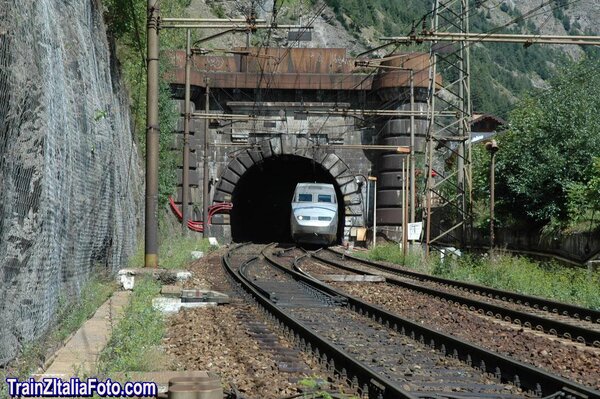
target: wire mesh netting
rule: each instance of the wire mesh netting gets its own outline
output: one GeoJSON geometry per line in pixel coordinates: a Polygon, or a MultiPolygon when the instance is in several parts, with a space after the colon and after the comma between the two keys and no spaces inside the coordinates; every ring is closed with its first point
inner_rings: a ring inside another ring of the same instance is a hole
{"type": "Polygon", "coordinates": [[[99,265],[114,272],[134,250],[138,223],[136,211],[141,187],[136,149],[132,137],[126,97],[120,85],[116,67],[111,58],[99,1],[79,0],[42,0],[36,1],[0,0],[0,321],[0,366],[13,358],[23,344],[39,337],[49,328],[62,300],[76,298],[94,267],[99,265]]]}

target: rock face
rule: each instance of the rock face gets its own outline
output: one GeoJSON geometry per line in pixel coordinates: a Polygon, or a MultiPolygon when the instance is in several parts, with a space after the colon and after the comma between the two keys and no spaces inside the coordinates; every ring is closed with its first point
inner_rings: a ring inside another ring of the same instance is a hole
{"type": "Polygon", "coordinates": [[[51,325],[61,304],[76,298],[95,266],[113,272],[135,249],[138,219],[136,202],[141,192],[137,151],[132,137],[128,103],[120,84],[116,65],[112,59],[102,18],[102,9],[99,0],[44,0],[34,1],[0,0],[0,321],[0,366],[15,356],[20,346],[42,335],[51,325]]]}

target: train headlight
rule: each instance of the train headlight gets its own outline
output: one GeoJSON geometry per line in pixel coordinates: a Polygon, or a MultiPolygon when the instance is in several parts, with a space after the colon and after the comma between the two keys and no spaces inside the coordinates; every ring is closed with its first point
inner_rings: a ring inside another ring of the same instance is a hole
{"type": "Polygon", "coordinates": [[[310,220],[311,218],[310,216],[306,216],[301,215],[297,216],[297,218],[299,221],[310,220]]]}

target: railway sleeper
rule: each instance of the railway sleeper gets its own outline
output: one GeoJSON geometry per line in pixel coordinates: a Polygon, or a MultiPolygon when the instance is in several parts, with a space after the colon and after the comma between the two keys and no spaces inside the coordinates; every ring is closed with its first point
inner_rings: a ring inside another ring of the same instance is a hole
{"type": "MultiPolygon", "coordinates": [[[[432,296],[450,304],[454,304],[474,312],[483,309],[488,309],[487,315],[493,317],[496,311],[501,314],[507,314],[505,320],[509,321],[513,319],[513,324],[522,325],[527,328],[537,327],[539,325],[543,327],[541,331],[550,330],[551,326],[558,325],[558,328],[562,333],[557,335],[576,342],[582,342],[578,339],[573,339],[573,337],[579,337],[583,338],[583,343],[590,346],[594,346],[594,342],[599,340],[595,338],[600,335],[598,332],[559,321],[550,319],[542,320],[543,317],[533,314],[529,314],[518,310],[504,309],[500,312],[500,308],[498,305],[490,304],[467,298],[458,297],[454,294],[437,291],[432,288],[422,286],[402,280],[388,277],[387,282],[413,291],[418,293],[432,296]]],[[[335,261],[331,261],[316,254],[313,256],[320,261],[353,272],[365,272],[335,261]]],[[[526,300],[523,305],[535,308],[539,310],[540,305],[526,300]]],[[[507,301],[511,298],[506,295],[493,295],[497,298],[507,301]]],[[[490,293],[482,290],[474,290],[489,297],[490,293]]],[[[555,314],[559,313],[558,307],[551,307],[551,311],[555,314]]],[[[364,262],[364,260],[356,260],[352,257],[347,257],[352,261],[357,261],[364,262]]],[[[366,262],[369,266],[372,263],[366,262]]]]}
{"type": "MultiPolygon", "coordinates": [[[[512,380],[515,386],[521,387],[522,383],[520,376],[522,371],[526,376],[524,388],[538,395],[544,394],[553,396],[557,392],[561,391],[566,392],[565,388],[569,388],[574,398],[581,398],[586,397],[600,399],[600,392],[595,391],[547,373],[528,365],[523,364],[494,353],[473,346],[453,337],[428,329],[423,326],[416,326],[411,322],[378,308],[360,301],[355,298],[346,296],[349,304],[348,308],[353,308],[357,312],[371,317],[381,323],[393,324],[397,331],[399,325],[404,336],[407,330],[404,326],[410,326],[410,337],[414,340],[415,335],[419,335],[419,341],[429,340],[430,345],[439,345],[441,353],[448,354],[449,350],[446,344],[450,343],[451,356],[464,361],[469,361],[472,365],[477,358],[478,368],[485,373],[492,375],[500,375],[504,381],[512,380]],[[444,337],[438,342],[433,336],[444,337]]],[[[360,381],[361,377],[352,372],[352,384],[356,386],[361,383],[360,391],[372,398],[384,397],[381,392],[372,392],[376,387],[375,381],[360,381]]],[[[312,281],[313,285],[319,289],[331,288],[312,281]]],[[[300,334],[294,330],[294,337],[296,342],[300,343],[300,334]]],[[[319,357],[321,343],[315,347],[315,356],[319,357]]],[[[323,348],[324,357],[330,349],[323,348]]],[[[288,272],[294,276],[300,278],[296,273],[288,272]]],[[[270,311],[268,312],[274,316],[276,315],[270,311]]]]}
{"type": "MultiPolygon", "coordinates": [[[[495,289],[484,289],[487,288],[475,284],[446,279],[408,270],[401,269],[384,264],[355,257],[351,255],[345,254],[345,258],[349,260],[373,267],[385,271],[397,274],[406,275],[418,281],[425,281],[434,282],[443,286],[449,286],[453,288],[474,293],[478,295],[495,299],[499,299],[521,305],[543,310],[547,312],[558,313],[565,316],[587,321],[593,323],[600,324],[600,312],[578,306],[511,292],[495,289]]],[[[341,254],[330,249],[327,251],[339,258],[341,254]]],[[[319,258],[328,263],[328,259],[319,258]]]]}

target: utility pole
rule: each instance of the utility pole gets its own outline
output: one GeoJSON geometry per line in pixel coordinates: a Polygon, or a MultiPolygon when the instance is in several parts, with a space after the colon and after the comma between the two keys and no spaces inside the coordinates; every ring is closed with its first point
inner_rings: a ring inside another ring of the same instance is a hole
{"type": "Polygon", "coordinates": [[[410,157],[409,155],[410,163],[410,223],[414,223],[415,221],[416,208],[415,178],[415,111],[414,74],[414,70],[410,68],[410,109],[411,113],[410,120],[410,157]]]}
{"type": "Polygon", "coordinates": [[[146,143],[146,189],[145,224],[145,267],[158,268],[158,181],[159,137],[160,131],[158,113],[159,71],[159,21],[160,13],[159,4],[160,0],[148,0],[147,7],[148,18],[147,25],[147,120],[146,143]]]}
{"type": "MultiPolygon", "coordinates": [[[[209,119],[207,118],[204,122],[204,142],[203,151],[204,149],[203,158],[203,237],[209,237],[209,222],[208,218],[209,208],[209,164],[208,160],[209,144],[209,119]]],[[[210,97],[209,78],[206,78],[205,83],[206,83],[205,96],[205,113],[209,115],[210,107],[210,97]]]]}
{"type": "Polygon", "coordinates": [[[408,179],[409,172],[408,168],[410,160],[410,154],[408,158],[404,157],[402,164],[402,244],[403,258],[406,257],[408,241],[407,236],[408,232],[408,228],[407,224],[408,220],[408,211],[407,209],[409,202],[408,196],[409,178],[408,179]]]}
{"type": "Polygon", "coordinates": [[[368,182],[373,181],[374,183],[374,189],[373,194],[374,192],[373,209],[373,250],[376,246],[376,242],[377,222],[376,214],[377,204],[377,177],[373,176],[368,176],[368,182]]]}
{"type": "Polygon", "coordinates": [[[492,254],[495,242],[494,218],[495,198],[495,157],[497,152],[499,148],[496,140],[491,140],[491,142],[486,143],[486,148],[490,153],[491,157],[490,170],[490,246],[489,250],[491,255],[492,254]]]}
{"type": "Polygon", "coordinates": [[[191,59],[192,55],[191,46],[191,30],[187,28],[186,56],[185,71],[185,106],[184,129],[183,156],[182,185],[182,233],[185,237],[188,232],[188,220],[190,219],[189,210],[189,140],[191,112],[190,108],[191,94],[190,76],[191,72],[191,59]]]}

